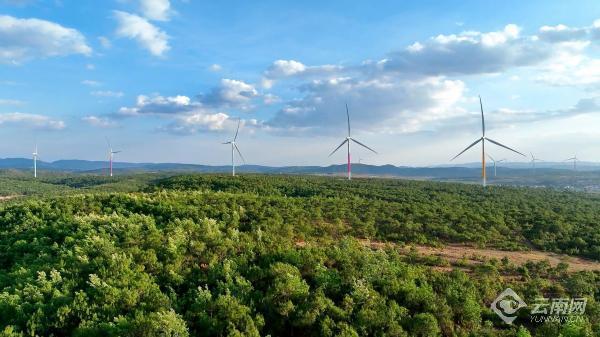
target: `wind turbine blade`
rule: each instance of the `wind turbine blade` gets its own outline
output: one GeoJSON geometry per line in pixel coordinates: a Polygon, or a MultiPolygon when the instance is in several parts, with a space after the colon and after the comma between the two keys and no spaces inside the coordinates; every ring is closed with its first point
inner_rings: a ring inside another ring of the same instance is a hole
{"type": "Polygon", "coordinates": [[[348,143],[348,139],[346,139],[336,148],[330,153],[328,157],[330,157],[331,156],[345,144],[346,144],[347,141],[348,143]]]}
{"type": "Polygon", "coordinates": [[[577,159],[573,157],[574,158],[570,158],[563,161],[566,161],[577,160],[577,159]]]}
{"type": "Polygon", "coordinates": [[[490,159],[494,162],[496,162],[496,161],[491,155],[487,154],[487,155],[489,158],[490,159]]]}
{"type": "Polygon", "coordinates": [[[233,142],[229,141],[227,142],[221,143],[224,144],[230,144],[233,142]]]}
{"type": "Polygon", "coordinates": [[[525,157],[527,156],[522,153],[509,147],[502,144],[489,138],[486,138],[486,140],[487,140],[494,144],[504,148],[521,155],[525,157]]]}
{"type": "Polygon", "coordinates": [[[483,138],[480,138],[474,142],[462,151],[457,155],[450,160],[451,161],[452,161],[474,146],[483,140],[483,138]]]}
{"type": "Polygon", "coordinates": [[[347,120],[348,133],[348,137],[352,136],[351,135],[351,132],[350,121],[348,105],[346,104],[347,120]]]}
{"type": "Polygon", "coordinates": [[[485,136],[486,131],[485,128],[485,122],[483,109],[481,96],[479,96],[480,104],[481,113],[482,127],[482,132],[484,138],[485,136]]]}
{"type": "Polygon", "coordinates": [[[379,154],[376,151],[362,143],[358,141],[353,138],[350,138],[351,140],[361,146],[362,146],[367,149],[371,151],[376,154],[379,154]]]}
{"type": "Polygon", "coordinates": [[[238,144],[234,144],[234,146],[237,152],[244,163],[244,164],[246,163],[245,159],[242,154],[237,145],[238,144]]]}
{"type": "Polygon", "coordinates": [[[121,153],[123,151],[121,150],[117,151],[112,151],[113,154],[121,153]]]}
{"type": "Polygon", "coordinates": [[[238,124],[234,138],[233,142],[234,141],[238,140],[237,139],[238,134],[240,126],[241,121],[241,117],[239,120],[238,118],[238,124]]]}
{"type": "Polygon", "coordinates": [[[105,137],[107,144],[109,148],[112,148],[110,141],[108,137],[105,137]]]}

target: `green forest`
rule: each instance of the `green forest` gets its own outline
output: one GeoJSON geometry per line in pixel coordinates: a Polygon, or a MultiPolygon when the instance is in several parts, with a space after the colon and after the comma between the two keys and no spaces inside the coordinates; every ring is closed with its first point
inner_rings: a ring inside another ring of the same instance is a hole
{"type": "Polygon", "coordinates": [[[417,253],[413,246],[435,246],[458,244],[510,251],[546,251],[600,261],[600,195],[547,189],[490,186],[484,190],[478,185],[387,179],[345,179],[311,176],[245,175],[236,177],[206,174],[183,175],[150,173],[110,178],[90,175],[55,175],[35,181],[13,174],[0,176],[0,195],[19,197],[0,203],[0,336],[433,336],[512,336],[575,337],[600,336],[600,271],[571,271],[563,264],[552,266],[547,261],[518,264],[506,259],[481,259],[481,263],[451,262],[417,253]],[[520,310],[515,324],[507,325],[490,308],[490,303],[509,286],[529,303],[540,297],[586,298],[586,312],[578,321],[537,323],[529,321],[531,307],[520,310]]]}

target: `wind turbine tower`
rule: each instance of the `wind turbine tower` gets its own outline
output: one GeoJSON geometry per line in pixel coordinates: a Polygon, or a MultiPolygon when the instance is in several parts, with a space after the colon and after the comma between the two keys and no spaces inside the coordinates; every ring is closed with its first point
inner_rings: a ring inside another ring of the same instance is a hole
{"type": "Polygon", "coordinates": [[[116,151],[114,151],[108,138],[106,138],[107,144],[108,144],[109,154],[109,176],[112,177],[113,177],[113,165],[114,155],[123,151],[120,150],[116,151]]]}
{"type": "Polygon", "coordinates": [[[376,154],[378,153],[369,147],[358,141],[351,136],[351,130],[349,112],[348,106],[346,103],[347,123],[347,132],[348,132],[347,136],[343,142],[329,154],[329,158],[339,149],[343,146],[347,144],[347,176],[348,180],[351,180],[351,143],[353,142],[371,151],[376,154]]]}
{"type": "Polygon", "coordinates": [[[494,177],[498,176],[497,175],[497,164],[506,161],[506,159],[496,160],[490,155],[488,154],[489,159],[492,160],[494,169],[494,177]]]}
{"type": "Polygon", "coordinates": [[[531,156],[531,162],[533,171],[535,172],[536,166],[536,162],[543,162],[544,160],[537,158],[534,154],[530,152],[531,156]]]}
{"type": "Polygon", "coordinates": [[[574,156],[574,157],[564,160],[567,161],[572,161],[573,163],[573,170],[576,171],[577,169],[577,162],[581,161],[577,158],[577,155],[574,156]]]}
{"type": "Polygon", "coordinates": [[[232,176],[235,176],[235,153],[237,152],[240,157],[244,163],[245,165],[245,160],[242,154],[237,145],[236,141],[238,136],[241,120],[242,119],[238,119],[238,124],[234,138],[230,141],[222,143],[223,144],[230,144],[231,146],[231,158],[232,172],[232,176]]]}
{"type": "Polygon", "coordinates": [[[498,142],[491,139],[486,136],[486,132],[484,115],[481,97],[479,97],[481,114],[482,130],[482,137],[478,139],[457,155],[450,160],[452,161],[458,157],[471,148],[481,142],[482,148],[481,156],[482,160],[482,184],[484,188],[487,183],[486,170],[486,166],[485,157],[486,159],[485,145],[486,141],[509,150],[518,154],[525,156],[524,154],[498,142]]]}
{"type": "Polygon", "coordinates": [[[38,147],[36,143],[33,154],[33,162],[34,174],[34,178],[37,178],[37,167],[38,151],[38,147]]]}

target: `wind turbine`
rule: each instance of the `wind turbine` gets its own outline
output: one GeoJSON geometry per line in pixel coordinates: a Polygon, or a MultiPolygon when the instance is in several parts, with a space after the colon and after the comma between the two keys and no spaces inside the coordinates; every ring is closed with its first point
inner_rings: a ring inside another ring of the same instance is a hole
{"type": "Polygon", "coordinates": [[[573,168],[576,172],[577,168],[577,162],[581,161],[577,158],[577,155],[574,156],[574,157],[564,160],[567,161],[573,161],[573,168]]]}
{"type": "Polygon", "coordinates": [[[37,178],[37,167],[38,151],[38,147],[36,142],[35,146],[34,151],[32,155],[33,155],[33,162],[34,174],[34,178],[37,178]]]}
{"type": "Polygon", "coordinates": [[[236,151],[244,163],[245,165],[245,160],[238,147],[236,143],[236,141],[238,136],[241,120],[242,119],[238,119],[238,124],[234,138],[230,141],[222,143],[223,144],[231,144],[231,154],[232,172],[232,176],[235,176],[235,153],[236,151]]]}
{"type": "Polygon", "coordinates": [[[109,173],[110,177],[113,177],[113,164],[114,154],[116,154],[122,152],[121,150],[117,151],[114,151],[108,138],[106,138],[109,150],[109,173]]]}
{"type": "Polygon", "coordinates": [[[521,155],[525,156],[524,154],[487,137],[486,136],[485,122],[483,109],[481,97],[479,95],[480,107],[481,111],[482,133],[482,137],[478,139],[457,155],[450,160],[452,161],[474,146],[481,142],[482,146],[482,184],[485,188],[487,182],[485,157],[486,156],[485,149],[485,142],[488,141],[491,143],[504,148],[521,155]]]}
{"type": "Polygon", "coordinates": [[[494,177],[498,176],[497,175],[497,163],[505,162],[506,160],[507,159],[496,160],[490,155],[488,154],[489,159],[493,161],[494,173],[494,177]]]}
{"type": "Polygon", "coordinates": [[[347,104],[346,105],[347,121],[347,125],[348,135],[342,143],[329,154],[329,158],[339,149],[344,145],[347,144],[347,174],[348,180],[351,180],[351,154],[350,147],[352,141],[359,145],[371,151],[377,155],[377,152],[365,145],[351,137],[351,132],[349,112],[347,104]]]}
{"type": "Polygon", "coordinates": [[[543,162],[544,160],[537,158],[536,158],[532,152],[530,152],[531,156],[531,162],[533,170],[535,171],[536,166],[535,165],[536,162],[543,162]]]}

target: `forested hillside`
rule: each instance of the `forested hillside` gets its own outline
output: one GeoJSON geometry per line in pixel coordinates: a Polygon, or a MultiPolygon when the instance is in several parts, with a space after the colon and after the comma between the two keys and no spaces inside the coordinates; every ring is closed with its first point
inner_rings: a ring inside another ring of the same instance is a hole
{"type": "Polygon", "coordinates": [[[51,183],[71,191],[64,196],[35,197],[0,205],[0,325],[3,336],[423,336],[600,336],[600,273],[591,271],[569,272],[564,264],[552,268],[545,262],[518,265],[508,260],[484,260],[479,264],[452,264],[435,257],[418,255],[409,245],[440,245],[458,243],[512,250],[536,249],[565,253],[600,260],[600,196],[538,189],[492,187],[484,191],[478,186],[455,184],[372,179],[345,180],[319,177],[190,175],[161,178],[152,176],[120,181],[116,188],[109,182],[94,183],[94,179],[56,178],[51,183]],[[584,318],[576,322],[535,324],[528,321],[529,308],[519,312],[520,318],[511,326],[504,324],[489,308],[490,302],[508,286],[530,301],[538,297],[585,297],[588,301],[584,318]],[[367,243],[369,238],[378,243],[377,249],[367,243]]]}

